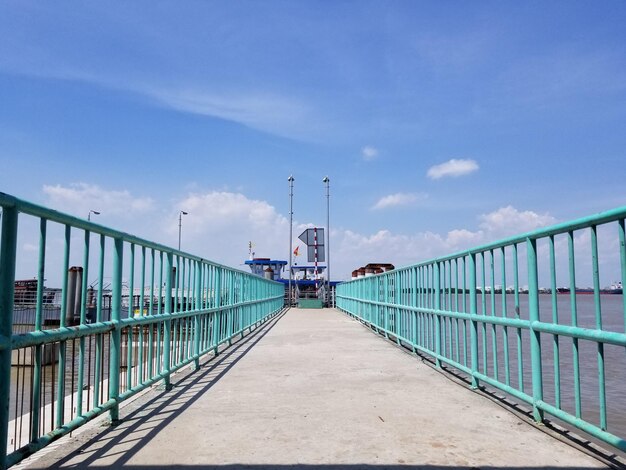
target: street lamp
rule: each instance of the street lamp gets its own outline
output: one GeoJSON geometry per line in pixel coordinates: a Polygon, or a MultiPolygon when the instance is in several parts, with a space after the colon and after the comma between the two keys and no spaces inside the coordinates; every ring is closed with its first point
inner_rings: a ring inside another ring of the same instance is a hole
{"type": "Polygon", "coordinates": [[[292,251],[293,247],[292,245],[293,231],[293,186],[294,178],[291,174],[288,179],[290,191],[289,195],[290,197],[290,208],[289,212],[290,218],[290,228],[289,251],[289,275],[288,292],[288,296],[289,308],[292,304],[292,263],[293,255],[292,251]]]}
{"type": "Polygon", "coordinates": [[[330,237],[329,214],[329,201],[330,197],[329,186],[330,180],[328,176],[325,176],[322,181],[326,187],[327,208],[326,241],[326,245],[325,252],[326,250],[327,270],[326,276],[327,278],[327,304],[331,307],[332,299],[331,293],[330,274],[330,249],[329,245],[330,237]]]}
{"type": "Polygon", "coordinates": [[[88,214],[88,221],[92,220],[91,219],[91,214],[98,215],[100,215],[100,212],[94,210],[90,210],[88,214]]]}
{"type": "Polygon", "coordinates": [[[188,215],[188,212],[182,211],[183,210],[179,211],[179,224],[178,243],[178,248],[179,252],[181,248],[181,241],[182,221],[182,216],[184,215],[188,215]]]}

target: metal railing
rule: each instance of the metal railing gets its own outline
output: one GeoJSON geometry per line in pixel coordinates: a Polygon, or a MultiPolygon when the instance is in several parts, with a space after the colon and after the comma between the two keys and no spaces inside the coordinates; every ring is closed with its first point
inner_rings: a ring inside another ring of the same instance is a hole
{"type": "Polygon", "coordinates": [[[545,413],[621,450],[626,451],[626,403],[623,392],[626,388],[626,370],[624,363],[626,348],[626,300],[620,287],[626,284],[625,207],[571,222],[561,224],[382,274],[358,279],[337,286],[337,307],[362,321],[375,331],[418,353],[432,357],[437,367],[450,366],[467,375],[473,387],[492,386],[532,406],[533,418],[542,423],[545,413]],[[619,279],[612,288],[602,288],[601,274],[619,279]],[[592,287],[580,288],[587,281],[592,287]]]}
{"type": "Polygon", "coordinates": [[[0,404],[0,469],[6,468],[107,411],[112,421],[118,420],[120,402],[159,382],[168,389],[171,374],[187,364],[198,369],[200,357],[211,352],[218,354],[218,348],[258,326],[283,308],[284,285],[210,262],[195,256],[67,215],[0,193],[2,231],[0,241],[0,404]],[[31,316],[18,312],[20,322],[29,324],[26,332],[13,329],[15,269],[23,264],[36,266],[37,291],[31,316]],[[62,298],[56,314],[47,310],[44,301],[44,281],[57,278],[62,290],[62,298]],[[39,248],[30,253],[21,246],[34,237],[39,248]],[[70,273],[82,272],[82,280],[71,286],[70,273]],[[97,280],[94,287],[88,285],[88,276],[93,271],[97,280]],[[70,260],[78,260],[79,268],[70,268],[70,260]],[[128,294],[140,292],[129,302],[128,294]]]}

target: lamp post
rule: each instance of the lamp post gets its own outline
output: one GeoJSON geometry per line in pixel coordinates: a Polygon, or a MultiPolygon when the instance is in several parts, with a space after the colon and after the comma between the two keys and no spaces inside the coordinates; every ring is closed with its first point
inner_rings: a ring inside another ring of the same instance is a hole
{"type": "Polygon", "coordinates": [[[292,304],[292,270],[293,248],[292,244],[293,232],[293,186],[294,178],[291,174],[288,179],[290,191],[289,195],[290,197],[290,208],[289,212],[290,218],[290,225],[289,248],[289,273],[288,294],[288,298],[289,308],[292,304]]]}
{"type": "Polygon", "coordinates": [[[100,212],[94,210],[90,210],[88,214],[88,221],[92,220],[91,219],[91,214],[93,213],[95,215],[100,215],[100,212]]]}
{"type": "Polygon", "coordinates": [[[181,242],[182,222],[182,216],[184,215],[188,215],[188,212],[182,211],[183,210],[179,211],[179,224],[178,243],[178,249],[180,252],[181,248],[181,242]]]}
{"type": "Polygon", "coordinates": [[[329,201],[330,197],[329,186],[330,180],[328,176],[325,176],[322,181],[325,185],[326,189],[327,207],[326,240],[326,251],[327,271],[326,275],[327,279],[327,304],[331,307],[332,298],[331,294],[330,273],[330,249],[329,245],[330,237],[329,214],[329,201]]]}

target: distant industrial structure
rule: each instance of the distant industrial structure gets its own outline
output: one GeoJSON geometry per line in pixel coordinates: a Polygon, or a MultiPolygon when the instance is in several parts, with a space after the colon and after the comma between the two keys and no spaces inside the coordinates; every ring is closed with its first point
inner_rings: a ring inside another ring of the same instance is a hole
{"type": "Polygon", "coordinates": [[[395,265],[388,263],[370,263],[365,266],[359,268],[352,271],[352,279],[354,279],[371,276],[376,274],[380,274],[384,272],[390,271],[395,269],[395,265]]]}

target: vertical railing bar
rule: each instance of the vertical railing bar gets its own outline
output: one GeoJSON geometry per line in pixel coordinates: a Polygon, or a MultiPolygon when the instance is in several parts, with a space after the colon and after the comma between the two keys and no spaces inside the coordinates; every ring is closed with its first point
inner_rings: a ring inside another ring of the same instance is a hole
{"type": "MultiPolygon", "coordinates": [[[[552,316],[552,321],[555,325],[559,323],[557,292],[556,267],[556,262],[554,236],[552,234],[548,239],[549,245],[551,294],[552,316]]],[[[559,335],[555,334],[553,335],[553,351],[554,373],[555,399],[555,404],[558,409],[561,409],[560,373],[560,362],[559,339],[559,335]]]]}
{"type": "MultiPolygon", "coordinates": [[[[139,317],[142,318],[145,314],[145,285],[146,263],[146,247],[141,245],[141,265],[140,282],[139,311],[139,317]]],[[[144,376],[145,369],[144,364],[144,351],[145,347],[144,336],[144,326],[140,325],[138,329],[138,384],[143,384],[145,379],[144,376]]]]}
{"type": "MultiPolygon", "coordinates": [[[[452,311],[452,260],[449,260],[447,264],[448,264],[448,280],[447,284],[448,294],[448,304],[445,310],[452,311]]],[[[453,319],[450,317],[447,322],[449,335],[447,339],[449,348],[449,358],[452,359],[453,355],[453,319]]]]}
{"type": "MultiPolygon", "coordinates": [[[[187,262],[188,266],[187,278],[188,276],[187,289],[187,294],[186,311],[193,311],[195,289],[195,282],[193,276],[194,266],[194,262],[188,258],[187,262]]],[[[185,327],[184,331],[185,335],[184,350],[184,359],[187,360],[190,356],[191,333],[191,318],[187,317],[185,320],[185,327]]]]}
{"type": "MultiPolygon", "coordinates": [[[[14,288],[16,265],[17,234],[18,228],[18,212],[16,208],[5,206],[2,213],[0,243],[0,337],[7,340],[11,339],[13,324],[14,288]]],[[[0,349],[0,403],[3,403],[0,407],[0,468],[5,469],[7,465],[6,451],[9,442],[8,429],[10,417],[9,407],[11,376],[11,358],[12,352],[11,348],[0,349]]]]}
{"type": "MultiPolygon", "coordinates": [[[[169,315],[164,323],[163,344],[163,369],[161,375],[163,376],[165,389],[168,390],[171,388],[170,377],[171,351],[171,318],[169,315]]],[[[172,252],[166,252],[166,263],[167,261],[165,272],[167,273],[166,278],[165,296],[167,297],[164,308],[166,314],[172,314],[172,280],[173,256],[172,252]]]]}
{"type": "MultiPolygon", "coordinates": [[[[130,242],[129,247],[130,260],[129,261],[129,291],[128,302],[129,318],[134,318],[134,289],[135,267],[135,244],[130,242]]],[[[127,389],[131,389],[133,386],[132,376],[135,369],[134,364],[133,344],[134,334],[134,327],[131,324],[127,329],[127,366],[126,375],[127,389]]]]}
{"type": "MultiPolygon", "coordinates": [[[[182,299],[182,295],[184,276],[181,276],[181,270],[184,270],[184,261],[181,262],[181,256],[177,254],[176,259],[177,266],[175,279],[176,283],[174,314],[182,311],[183,304],[182,299]]],[[[181,324],[180,319],[176,318],[173,327],[173,333],[172,340],[173,342],[171,358],[172,362],[171,366],[176,366],[178,363],[180,342],[181,324]]]]}
{"type": "MultiPolygon", "coordinates": [[[[199,370],[200,366],[199,358],[200,356],[200,337],[201,333],[200,326],[200,315],[194,315],[194,364],[195,370],[199,370]]],[[[199,310],[202,309],[202,282],[203,280],[201,274],[203,271],[201,263],[196,260],[196,271],[195,284],[196,288],[195,297],[195,310],[199,310]]]]}
{"type": "MultiPolygon", "coordinates": [[[[596,330],[602,330],[602,316],[600,294],[598,249],[597,226],[593,224],[590,229],[591,233],[592,272],[593,276],[594,301],[595,321],[596,330]]],[[[599,395],[598,395],[600,419],[600,427],[603,431],[607,429],[606,394],[605,362],[604,353],[604,343],[597,341],[598,380],[599,395]]]]}
{"type": "MultiPolygon", "coordinates": [[[[58,358],[57,392],[57,410],[55,426],[59,428],[63,425],[65,409],[65,380],[66,358],[66,341],[61,341],[59,345],[58,358]]],[[[65,226],[64,245],[62,295],[59,325],[62,328],[66,326],[66,320],[68,297],[68,277],[71,234],[71,226],[66,224],[65,226]]]]}
{"type": "MultiPolygon", "coordinates": [[[[84,230],[84,237],[83,260],[83,274],[81,290],[81,300],[80,325],[84,325],[87,319],[88,297],[87,292],[88,288],[88,284],[90,240],[91,235],[89,230],[84,230]]],[[[85,347],[85,337],[79,338],[79,361],[77,383],[77,397],[75,418],[83,415],[83,399],[84,377],[85,347]]]]}
{"type": "MultiPolygon", "coordinates": [[[[463,278],[463,291],[462,304],[463,312],[466,313],[468,312],[467,307],[467,266],[466,256],[463,256],[462,260],[463,278]]],[[[467,320],[463,318],[463,354],[464,366],[467,367],[467,351],[468,347],[467,340],[467,320]]]]}
{"type": "Polygon", "coordinates": [[[163,313],[164,296],[163,289],[163,252],[159,250],[159,291],[158,289],[159,294],[158,298],[159,300],[157,308],[157,314],[160,315],[163,313]]]}
{"type": "MultiPolygon", "coordinates": [[[[417,268],[413,267],[411,270],[411,306],[415,309],[417,306],[418,286],[417,275],[417,268]]],[[[417,313],[414,309],[411,313],[411,327],[412,331],[411,336],[411,344],[413,353],[417,353],[418,330],[417,323],[417,313]]]]}
{"type": "MultiPolygon", "coordinates": [[[[102,334],[97,334],[95,338],[95,347],[94,370],[93,379],[94,377],[93,402],[92,408],[98,407],[101,386],[100,382],[101,368],[102,342],[102,334]]],[[[104,284],[103,278],[104,274],[105,241],[105,236],[101,233],[100,238],[99,267],[98,292],[96,311],[96,321],[98,322],[102,321],[103,296],[104,284]]]]}
{"type": "MultiPolygon", "coordinates": [[[[150,289],[149,312],[150,316],[154,315],[155,272],[155,251],[153,247],[150,252],[150,289]]],[[[153,378],[154,345],[154,326],[150,325],[148,332],[148,344],[149,342],[148,351],[148,367],[147,376],[149,380],[153,378]]]]}
{"type": "MultiPolygon", "coordinates": [[[[459,291],[459,275],[458,271],[459,267],[458,262],[458,258],[454,258],[455,274],[455,287],[454,285],[455,292],[454,311],[458,313],[459,311],[459,291]]],[[[457,363],[460,363],[460,347],[459,324],[459,319],[455,318],[454,322],[455,346],[455,358],[457,363]]]]}
{"type": "Polygon", "coordinates": [[[538,402],[543,400],[542,368],[541,349],[541,337],[539,331],[534,330],[532,326],[533,322],[539,321],[540,316],[539,307],[538,288],[537,248],[535,239],[528,238],[526,244],[527,248],[528,268],[528,286],[529,319],[531,323],[530,330],[531,360],[531,365],[533,393],[533,416],[536,422],[543,422],[543,412],[537,405],[538,402]]]}
{"type": "MultiPolygon", "coordinates": [[[[520,308],[519,285],[519,268],[518,249],[517,244],[512,244],[513,252],[513,265],[514,287],[514,300],[515,318],[520,320],[520,308]]],[[[523,351],[522,332],[521,328],[516,328],[517,332],[517,348],[518,370],[518,382],[520,391],[523,392],[525,388],[523,371],[524,367],[523,362],[523,351]]]]}
{"type": "MultiPolygon", "coordinates": [[[[159,291],[157,312],[160,316],[163,312],[163,310],[166,302],[165,295],[163,291],[164,283],[163,281],[164,269],[163,251],[159,251],[159,291]]],[[[162,330],[165,323],[159,323],[156,327],[156,369],[155,375],[160,374],[163,369],[162,354],[162,330]]]]}
{"type": "MultiPolygon", "coordinates": [[[[119,391],[120,370],[121,340],[121,325],[122,287],[123,253],[124,247],[122,238],[114,238],[113,262],[112,283],[111,312],[111,318],[114,328],[110,335],[109,352],[109,391],[108,396],[109,400],[119,400],[119,391]]],[[[110,409],[110,419],[113,424],[119,421],[119,404],[117,403],[110,409]]]]}
{"type": "MultiPolygon", "coordinates": [[[[500,251],[501,261],[501,276],[502,288],[501,292],[502,308],[501,316],[505,319],[508,315],[507,308],[507,288],[506,284],[507,280],[506,273],[506,256],[505,247],[501,247],[500,251]]],[[[505,370],[505,382],[507,386],[510,386],[510,364],[509,349],[508,328],[505,324],[503,328],[503,346],[505,370]]]]}
{"type": "MultiPolygon", "coordinates": [[[[618,223],[618,231],[619,243],[621,274],[621,281],[622,289],[626,288],[626,233],[625,220],[621,218],[618,223]]],[[[624,328],[626,332],[626,294],[622,293],[623,312],[624,328]]]]}
{"type": "MultiPolygon", "coordinates": [[[[486,316],[487,312],[486,281],[485,252],[480,252],[481,260],[481,269],[482,279],[481,294],[481,315],[486,316]]],[[[487,326],[485,322],[481,320],[481,327],[482,339],[481,343],[482,347],[482,354],[483,360],[482,369],[484,374],[488,376],[488,358],[487,335],[487,326]]]]}
{"type": "MultiPolygon", "coordinates": [[[[438,311],[442,308],[440,303],[442,295],[440,281],[441,283],[440,262],[435,262],[433,266],[434,286],[434,309],[438,311]]],[[[441,354],[441,331],[440,316],[435,313],[435,352],[436,356],[435,361],[436,367],[441,368],[441,362],[440,358],[441,354]]],[[[445,275],[445,264],[444,266],[444,277],[445,275]]]]}
{"type": "MultiPolygon", "coordinates": [[[[491,306],[490,304],[491,312],[491,316],[496,317],[495,283],[495,259],[494,250],[490,250],[490,273],[491,289],[490,296],[491,306]]],[[[491,329],[492,337],[493,369],[494,373],[494,377],[497,382],[498,379],[498,363],[497,340],[497,328],[494,322],[491,329]]]]}
{"type": "MultiPolygon", "coordinates": [[[[31,411],[30,434],[30,440],[33,441],[39,437],[40,429],[41,395],[42,349],[41,344],[35,347],[32,389],[33,394],[31,411]]],[[[46,248],[47,234],[47,220],[41,217],[40,223],[38,262],[37,281],[37,293],[35,323],[34,327],[36,331],[41,331],[43,320],[43,301],[45,274],[46,248]]]]}
{"type": "MultiPolygon", "coordinates": [[[[428,300],[427,298],[429,308],[434,309],[434,297],[435,293],[434,288],[435,283],[434,278],[434,265],[429,265],[427,268],[428,296],[428,300]]],[[[430,313],[427,315],[428,327],[427,327],[429,346],[429,350],[434,354],[436,349],[435,322],[434,314],[430,313]]]]}
{"type": "MultiPolygon", "coordinates": [[[[572,326],[578,326],[577,311],[576,288],[575,263],[575,254],[574,235],[573,231],[568,231],[568,263],[569,273],[570,295],[570,302],[572,326]]],[[[577,419],[582,417],[581,391],[580,384],[580,376],[579,349],[578,338],[572,337],[573,354],[572,355],[573,363],[575,410],[577,419]]]]}
{"type": "Polygon", "coordinates": [[[469,286],[470,314],[472,319],[470,323],[471,359],[472,383],[472,388],[478,388],[479,384],[476,374],[478,371],[478,323],[476,319],[477,311],[477,293],[476,270],[476,254],[472,253],[469,256],[469,286]]]}

